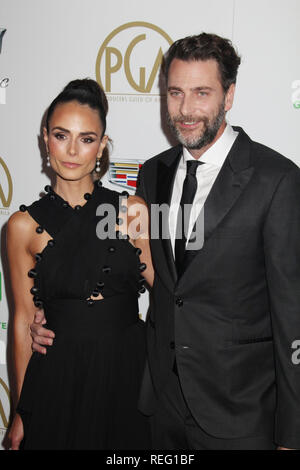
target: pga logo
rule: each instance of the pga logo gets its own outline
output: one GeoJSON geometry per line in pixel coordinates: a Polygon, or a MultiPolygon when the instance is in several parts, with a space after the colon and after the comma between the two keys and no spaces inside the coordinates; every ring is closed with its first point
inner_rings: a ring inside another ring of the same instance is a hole
{"type": "Polygon", "coordinates": [[[156,25],[146,22],[137,21],[124,24],[115,29],[106,37],[99,50],[96,62],[96,78],[99,84],[101,84],[106,93],[119,94],[159,94],[159,72],[163,57],[164,52],[169,48],[173,41],[168,34],[156,25]]]}
{"type": "Polygon", "coordinates": [[[296,109],[300,109],[300,80],[295,80],[292,84],[292,89],[294,90],[292,94],[291,100],[294,108],[296,109]]]}

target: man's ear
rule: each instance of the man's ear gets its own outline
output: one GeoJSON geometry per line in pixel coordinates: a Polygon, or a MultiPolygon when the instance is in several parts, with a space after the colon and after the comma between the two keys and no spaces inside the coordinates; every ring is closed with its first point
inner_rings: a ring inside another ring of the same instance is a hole
{"type": "Polygon", "coordinates": [[[226,91],[225,100],[225,110],[226,112],[230,110],[233,104],[235,91],[235,84],[231,84],[227,92],[226,91]]]}

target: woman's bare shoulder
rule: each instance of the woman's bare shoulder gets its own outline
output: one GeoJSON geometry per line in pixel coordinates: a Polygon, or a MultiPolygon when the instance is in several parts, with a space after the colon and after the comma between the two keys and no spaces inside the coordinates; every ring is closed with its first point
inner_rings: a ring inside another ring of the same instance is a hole
{"type": "Polygon", "coordinates": [[[36,226],[36,222],[33,219],[28,212],[17,211],[12,214],[8,220],[7,229],[8,227],[8,234],[15,235],[19,234],[23,237],[27,235],[33,234],[36,226]]]}

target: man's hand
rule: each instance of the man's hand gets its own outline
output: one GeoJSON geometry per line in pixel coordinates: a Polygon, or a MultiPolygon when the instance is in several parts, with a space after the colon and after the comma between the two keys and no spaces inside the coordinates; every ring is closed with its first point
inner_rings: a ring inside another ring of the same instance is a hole
{"type": "Polygon", "coordinates": [[[294,450],[296,449],[291,449],[279,446],[277,449],[278,450],[294,450]]]}
{"type": "Polygon", "coordinates": [[[43,345],[51,346],[53,343],[53,338],[55,338],[55,335],[53,331],[47,329],[42,326],[46,323],[46,321],[43,310],[40,310],[35,313],[34,322],[30,326],[31,334],[33,342],[32,345],[32,350],[38,352],[42,354],[46,354],[47,350],[43,345]]]}

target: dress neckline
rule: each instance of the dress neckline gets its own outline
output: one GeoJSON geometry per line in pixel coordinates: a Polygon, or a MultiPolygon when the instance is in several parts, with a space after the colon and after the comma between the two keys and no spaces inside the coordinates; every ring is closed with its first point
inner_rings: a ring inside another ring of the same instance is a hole
{"type": "Polygon", "coordinates": [[[83,205],[79,205],[79,204],[73,207],[69,204],[69,202],[62,197],[57,193],[54,190],[50,185],[45,186],[45,190],[50,200],[58,202],[62,207],[67,208],[68,208],[74,211],[79,210],[85,207],[95,194],[96,190],[101,187],[102,187],[102,184],[100,180],[94,181],[94,185],[93,189],[91,193],[87,192],[83,196],[86,201],[83,205]]]}

